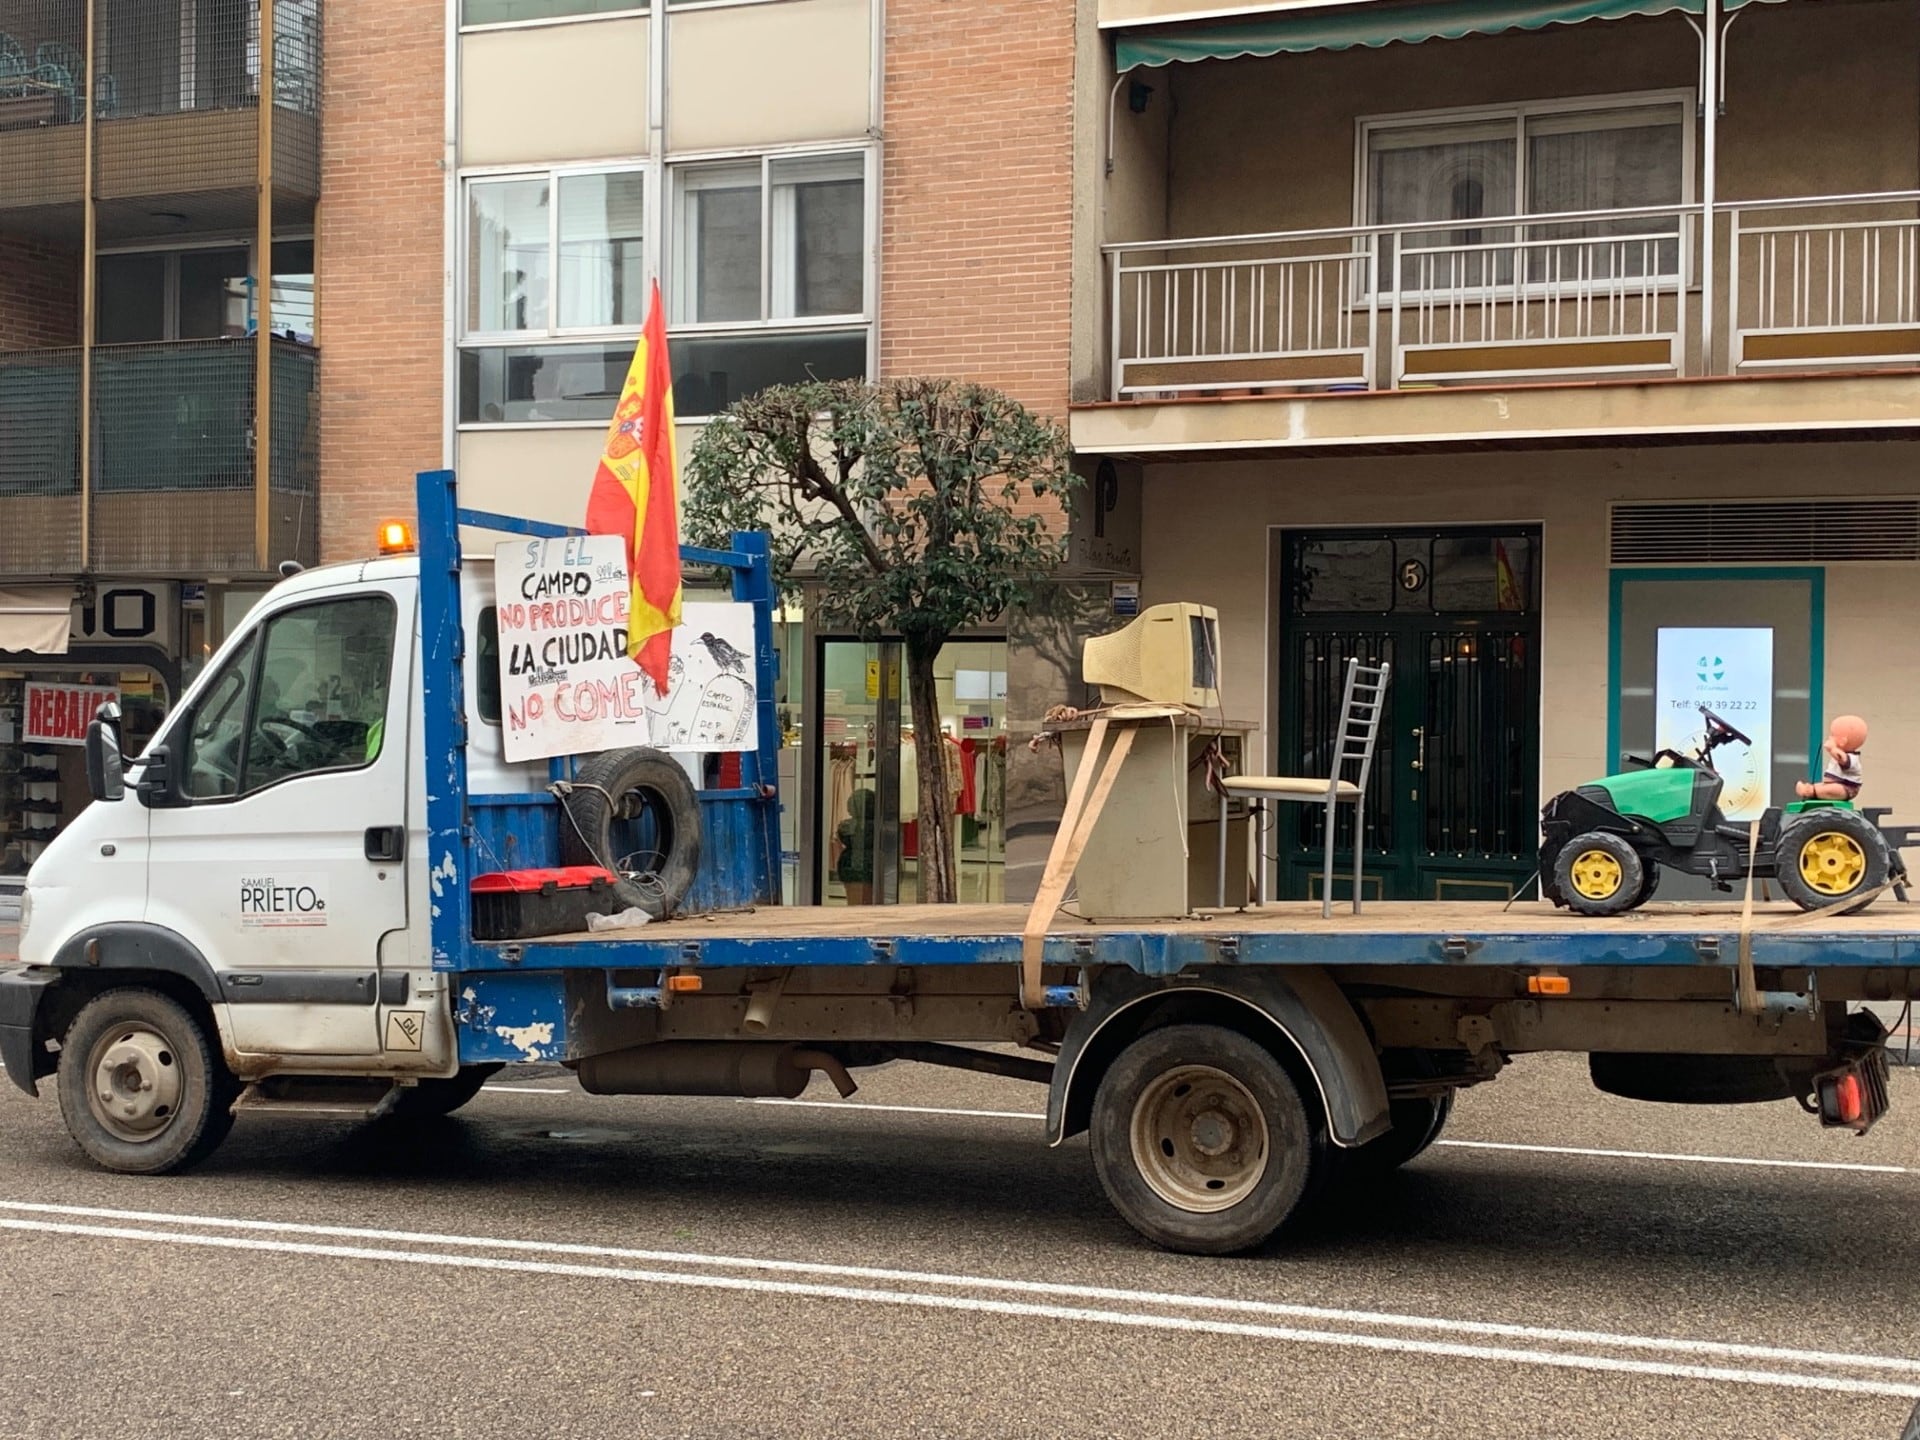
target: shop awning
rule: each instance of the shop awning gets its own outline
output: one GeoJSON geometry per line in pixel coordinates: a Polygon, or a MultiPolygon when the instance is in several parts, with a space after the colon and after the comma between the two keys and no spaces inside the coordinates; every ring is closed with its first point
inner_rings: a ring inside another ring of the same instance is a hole
{"type": "MultiPolygon", "coordinates": [[[[1381,46],[1509,31],[1675,12],[1704,15],[1705,0],[1429,0],[1411,5],[1371,5],[1335,13],[1322,9],[1276,14],[1256,20],[1121,35],[1116,46],[1117,70],[1161,66],[1176,62],[1381,46]]],[[[1749,0],[1723,0],[1724,8],[1735,8],[1749,0]]]]}
{"type": "Polygon", "coordinates": [[[0,588],[0,651],[46,654],[63,654],[67,652],[70,633],[73,592],[69,585],[15,588],[0,588]]]}

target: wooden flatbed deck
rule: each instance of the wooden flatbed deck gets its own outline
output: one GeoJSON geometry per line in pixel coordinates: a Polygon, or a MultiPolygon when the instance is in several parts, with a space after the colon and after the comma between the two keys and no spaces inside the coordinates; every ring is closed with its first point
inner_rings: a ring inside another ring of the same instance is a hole
{"type": "MultiPolygon", "coordinates": [[[[1473,965],[1529,968],[1610,965],[1734,965],[1743,925],[1740,905],[1653,904],[1619,917],[1596,920],[1528,901],[1505,911],[1493,905],[1457,902],[1382,902],[1324,919],[1316,902],[1291,902],[1167,921],[1089,923],[1063,911],[1054,917],[1045,940],[1045,964],[1060,967],[1116,965],[1159,976],[1208,965],[1473,965]]],[[[551,936],[507,945],[474,943],[462,968],[535,970],[587,966],[627,969],[720,966],[1018,964],[1027,908],[1019,905],[776,907],[659,922],[631,931],[551,936]]],[[[1920,972],[1920,909],[1885,897],[1863,915],[1804,914],[1785,902],[1755,907],[1751,921],[1751,955],[1756,966],[1893,968],[1920,972]]]]}
{"type": "MultiPolygon", "coordinates": [[[[1048,930],[1053,935],[1135,934],[1150,931],[1209,936],[1279,933],[1297,934],[1466,935],[1722,934],[1739,930],[1741,905],[1654,903],[1618,917],[1597,919],[1526,901],[1506,911],[1485,902],[1431,901],[1373,902],[1357,916],[1341,907],[1328,919],[1314,901],[1272,903],[1243,910],[1202,911],[1186,919],[1089,922],[1066,911],[1057,912],[1048,930]]],[[[1026,905],[773,906],[660,922],[617,938],[698,941],[719,932],[740,939],[931,937],[1019,937],[1028,916],[1026,905]]],[[[1883,899],[1863,915],[1808,915],[1786,901],[1753,907],[1755,934],[1785,928],[1805,934],[1920,938],[1920,907],[1883,899]]],[[[568,941],[616,937],[580,934],[551,938],[568,941]]]]}

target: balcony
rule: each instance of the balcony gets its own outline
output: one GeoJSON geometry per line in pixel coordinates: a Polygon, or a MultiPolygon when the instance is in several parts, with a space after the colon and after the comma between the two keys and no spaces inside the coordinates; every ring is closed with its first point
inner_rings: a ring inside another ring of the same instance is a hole
{"type": "MultiPolygon", "coordinates": [[[[1746,201],[1716,207],[1712,264],[1707,263],[1701,210],[1615,210],[1312,230],[1108,245],[1109,399],[1133,405],[1196,398],[1329,397],[1286,409],[1285,432],[1304,443],[1403,441],[1432,436],[1802,427],[1914,426],[1920,415],[1907,396],[1920,358],[1920,191],[1881,194],[1746,201]],[[1628,386],[1645,381],[1724,381],[1762,377],[1800,382],[1791,386],[1628,386]],[[1436,392],[1500,390],[1497,419],[1483,402],[1436,392]],[[1404,406],[1381,409],[1372,397],[1400,394],[1404,406]]],[[[1115,414],[1076,425],[1076,441],[1107,450],[1141,425],[1115,414]]],[[[1210,425],[1216,441],[1252,442],[1273,419],[1210,425]]],[[[1202,433],[1177,423],[1157,437],[1172,448],[1175,431],[1199,444],[1202,433]]]]}
{"type": "Polygon", "coordinates": [[[231,339],[96,348],[93,352],[92,421],[88,484],[81,484],[81,351],[72,348],[0,354],[0,572],[55,575],[86,570],[192,577],[263,571],[284,558],[311,564],[316,555],[314,503],[317,473],[318,352],[293,342],[273,341],[268,555],[256,555],[255,407],[256,341],[231,339]]]}
{"type": "Polygon", "coordinates": [[[1884,195],[1781,200],[1721,206],[1717,227],[1723,271],[1707,289],[1695,211],[1618,210],[1482,219],[1437,230],[1433,222],[1109,245],[1111,398],[1398,390],[1584,379],[1676,378],[1796,370],[1865,370],[1920,367],[1920,191],[1884,195]]]}
{"type": "MultiPolygon", "coordinates": [[[[93,187],[101,242],[252,224],[258,180],[261,6],[251,0],[163,0],[157,4],[98,8],[93,65],[86,64],[84,9],[60,0],[0,0],[0,228],[72,240],[82,228],[86,122],[91,112],[95,135],[93,187]]],[[[271,82],[274,101],[273,179],[276,208],[283,223],[308,218],[318,194],[319,0],[275,0],[271,82]]]]}
{"type": "Polygon", "coordinates": [[[1920,5],[1799,0],[1487,0],[1215,6],[1175,23],[1130,22],[1105,0],[1115,62],[1104,85],[1105,165],[1082,176],[1102,228],[1105,295],[1074,354],[1074,443],[1095,453],[1481,443],[1826,433],[1920,434],[1911,373],[1920,369],[1920,209],[1910,132],[1884,116],[1913,114],[1920,5]]]}

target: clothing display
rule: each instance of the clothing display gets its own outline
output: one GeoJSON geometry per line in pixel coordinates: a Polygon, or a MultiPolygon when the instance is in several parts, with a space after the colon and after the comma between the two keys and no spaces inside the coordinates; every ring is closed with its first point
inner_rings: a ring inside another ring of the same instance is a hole
{"type": "Polygon", "coordinates": [[[834,745],[830,751],[828,773],[828,816],[834,824],[848,817],[848,804],[856,784],[857,753],[853,745],[834,745]]]}
{"type": "Polygon", "coordinates": [[[983,819],[996,822],[1004,818],[1006,782],[1006,737],[1000,736],[983,748],[981,756],[982,776],[979,786],[979,813],[983,819]]]}
{"type": "Polygon", "coordinates": [[[978,773],[976,767],[979,757],[977,743],[968,737],[957,742],[949,741],[957,750],[961,762],[959,786],[954,793],[954,812],[960,816],[971,817],[976,814],[978,807],[978,773]]]}

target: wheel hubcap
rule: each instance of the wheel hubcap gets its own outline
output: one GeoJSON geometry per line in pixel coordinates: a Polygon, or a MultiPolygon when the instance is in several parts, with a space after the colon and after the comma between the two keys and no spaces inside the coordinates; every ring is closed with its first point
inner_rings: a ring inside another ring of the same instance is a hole
{"type": "Polygon", "coordinates": [[[1575,890],[1584,898],[1592,900],[1604,900],[1612,897],[1621,888],[1623,881],[1623,868],[1617,858],[1604,850],[1590,848],[1578,855],[1571,864],[1570,873],[1575,890]]]}
{"type": "Polygon", "coordinates": [[[1810,837],[1799,849],[1799,868],[1801,877],[1810,888],[1823,895],[1842,896],[1856,888],[1864,877],[1867,857],[1858,842],[1842,832],[1828,831],[1810,837]]]}
{"type": "Polygon", "coordinates": [[[1209,1066],[1191,1065],[1172,1069],[1149,1084],[1135,1105],[1130,1136],[1136,1167],[1151,1189],[1165,1202],[1188,1212],[1209,1213],[1227,1209],[1245,1199],[1263,1177],[1268,1162],[1267,1127],[1264,1114],[1250,1091],[1230,1074],[1209,1066]]]}
{"type": "Polygon", "coordinates": [[[150,1141],[170,1127],[178,1113],[185,1079],[175,1046],[163,1035],[142,1025],[114,1029],[95,1045],[87,1070],[92,1082],[88,1097],[90,1109],[102,1126],[119,1139],[135,1143],[150,1141]]]}

